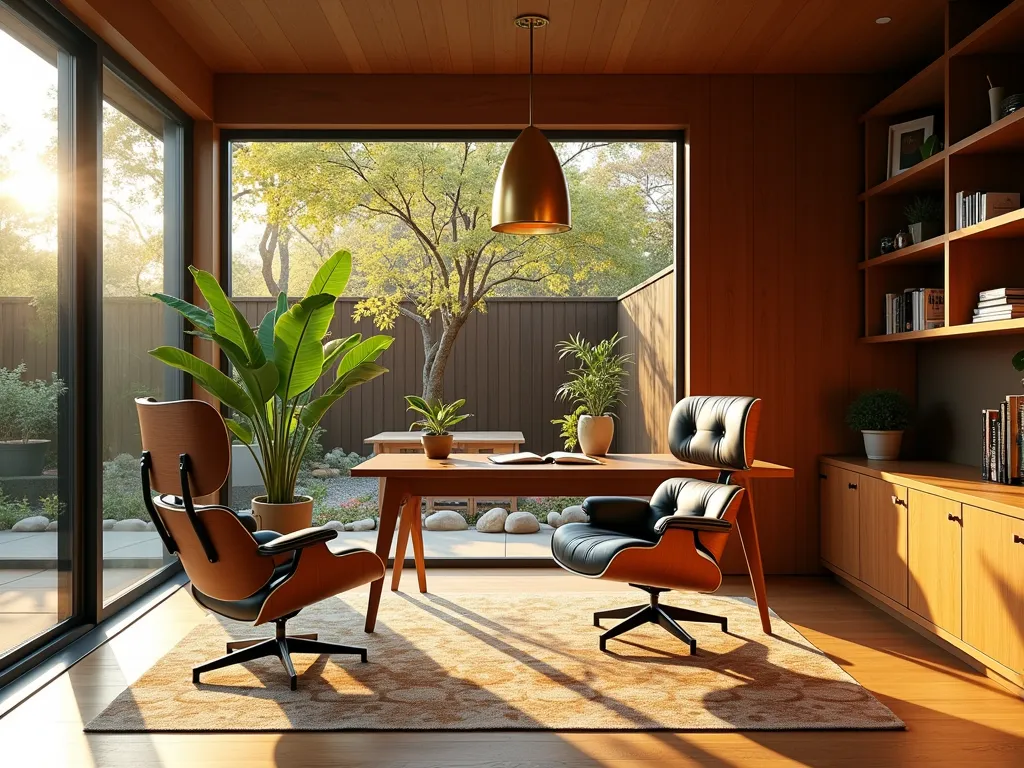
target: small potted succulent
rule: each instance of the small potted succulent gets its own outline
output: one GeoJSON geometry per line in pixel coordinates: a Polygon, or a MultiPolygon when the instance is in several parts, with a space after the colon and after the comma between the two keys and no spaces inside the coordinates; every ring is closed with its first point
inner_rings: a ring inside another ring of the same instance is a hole
{"type": "Polygon", "coordinates": [[[931,196],[918,196],[903,209],[909,225],[909,231],[913,245],[941,235],[943,231],[943,223],[944,209],[941,199],[931,196]]]}
{"type": "Polygon", "coordinates": [[[896,460],[899,456],[903,432],[911,423],[912,408],[909,402],[900,392],[893,390],[875,390],[863,393],[849,406],[846,419],[850,428],[862,432],[867,458],[873,460],[896,460]]]}
{"type": "Polygon", "coordinates": [[[454,436],[449,432],[450,428],[468,418],[474,414],[458,414],[458,410],[466,403],[465,398],[446,404],[440,400],[428,401],[421,397],[411,395],[404,397],[408,404],[407,410],[420,414],[423,418],[410,424],[410,431],[418,429],[422,430],[421,440],[426,456],[431,459],[445,459],[450,455],[454,436]]]}
{"type": "Polygon", "coordinates": [[[558,344],[559,360],[571,354],[580,366],[568,372],[570,379],[557,390],[556,396],[577,406],[577,410],[566,418],[576,417],[578,442],[584,454],[592,456],[603,456],[607,454],[614,436],[614,424],[612,410],[620,401],[625,391],[622,381],[626,374],[626,365],[631,362],[630,354],[617,354],[614,349],[624,339],[616,333],[609,339],[605,339],[595,345],[585,340],[578,334],[558,344]]]}
{"type": "Polygon", "coordinates": [[[27,366],[23,363],[12,369],[0,368],[0,476],[38,476],[43,474],[47,450],[57,429],[58,401],[68,391],[63,382],[54,374],[49,381],[41,380],[22,380],[27,366]]]}

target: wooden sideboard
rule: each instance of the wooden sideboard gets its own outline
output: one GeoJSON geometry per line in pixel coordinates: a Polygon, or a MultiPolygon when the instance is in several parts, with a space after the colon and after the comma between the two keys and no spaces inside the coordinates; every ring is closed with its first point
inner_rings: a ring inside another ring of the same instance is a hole
{"type": "Polygon", "coordinates": [[[848,586],[981,669],[986,670],[1024,696],[1024,488],[980,481],[980,468],[933,462],[879,462],[860,458],[824,457],[820,458],[821,562],[848,586]]]}

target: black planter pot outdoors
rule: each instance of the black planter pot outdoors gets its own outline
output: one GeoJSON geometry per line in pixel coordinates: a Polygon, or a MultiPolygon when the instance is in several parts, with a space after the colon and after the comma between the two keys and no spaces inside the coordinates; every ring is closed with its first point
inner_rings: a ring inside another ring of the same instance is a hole
{"type": "Polygon", "coordinates": [[[49,439],[21,441],[0,442],[0,477],[15,477],[38,476],[42,475],[45,463],[46,452],[50,443],[49,439]]]}

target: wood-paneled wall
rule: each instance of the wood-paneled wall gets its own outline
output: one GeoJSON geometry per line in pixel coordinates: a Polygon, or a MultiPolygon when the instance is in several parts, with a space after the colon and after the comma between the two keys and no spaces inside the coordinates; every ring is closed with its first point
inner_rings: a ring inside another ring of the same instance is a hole
{"type": "Polygon", "coordinates": [[[619,298],[617,330],[624,339],[619,349],[632,355],[633,364],[616,425],[617,450],[630,453],[667,452],[666,428],[671,410],[675,402],[675,282],[674,269],[670,267],[619,298]]]}

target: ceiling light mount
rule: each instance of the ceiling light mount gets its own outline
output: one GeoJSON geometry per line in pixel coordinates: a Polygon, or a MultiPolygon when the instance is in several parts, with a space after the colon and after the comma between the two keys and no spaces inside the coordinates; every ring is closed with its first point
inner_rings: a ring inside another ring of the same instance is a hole
{"type": "Polygon", "coordinates": [[[879,25],[884,25],[889,23],[893,20],[888,16],[882,16],[875,19],[875,23],[879,25]]]}
{"type": "Polygon", "coordinates": [[[514,23],[518,27],[526,29],[534,29],[543,27],[549,24],[549,17],[538,14],[524,14],[517,16],[514,23]]]}

